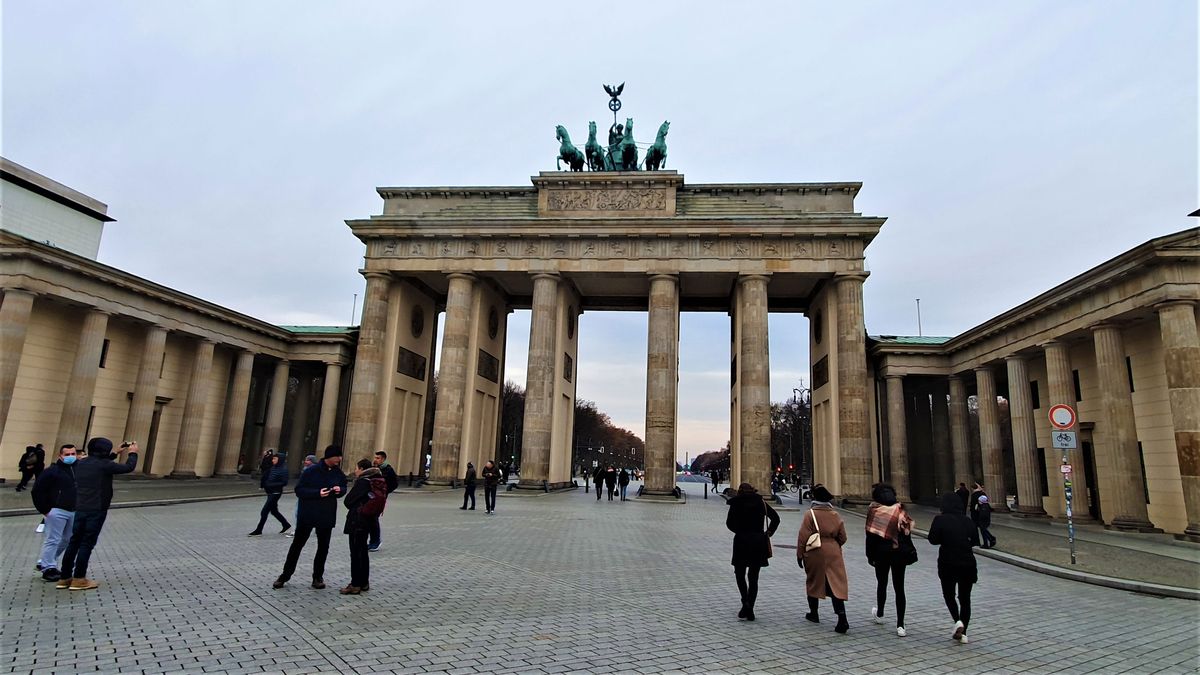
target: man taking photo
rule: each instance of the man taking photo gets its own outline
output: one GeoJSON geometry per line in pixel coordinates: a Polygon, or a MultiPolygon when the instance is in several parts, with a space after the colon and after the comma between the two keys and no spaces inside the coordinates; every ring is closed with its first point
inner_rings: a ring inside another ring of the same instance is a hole
{"type": "Polygon", "coordinates": [[[75,591],[95,589],[99,584],[87,578],[87,570],[91,554],[96,545],[107,516],[113,495],[112,479],[113,475],[129,473],[136,469],[138,450],[137,442],[126,442],[121,445],[121,452],[129,452],[124,464],[114,461],[112,442],[108,438],[96,437],[87,443],[88,459],[74,465],[76,492],[76,508],[71,537],[62,561],[61,577],[55,588],[75,591]]]}

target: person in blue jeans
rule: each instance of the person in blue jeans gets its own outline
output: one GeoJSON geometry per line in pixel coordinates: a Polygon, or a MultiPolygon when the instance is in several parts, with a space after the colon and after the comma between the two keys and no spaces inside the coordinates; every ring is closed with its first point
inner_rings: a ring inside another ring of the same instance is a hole
{"type": "Polygon", "coordinates": [[[77,459],[77,449],[72,443],[60,447],[58,460],[42,474],[32,488],[32,496],[35,507],[44,517],[45,528],[43,545],[37,563],[42,569],[42,578],[46,581],[59,581],[61,574],[58,567],[58,561],[65,551],[72,532],[77,499],[73,465],[77,459]]]}
{"type": "Polygon", "coordinates": [[[112,479],[114,475],[134,472],[137,464],[138,450],[137,442],[126,442],[121,445],[121,452],[128,451],[128,457],[124,463],[114,462],[113,445],[109,439],[97,436],[87,443],[88,458],[74,464],[74,470],[77,498],[71,538],[63,557],[60,580],[55,588],[75,591],[96,589],[100,585],[86,577],[92,551],[96,545],[106,519],[113,495],[112,479]]]}
{"type": "Polygon", "coordinates": [[[627,490],[631,477],[629,471],[623,468],[618,476],[618,483],[619,487],[620,501],[627,501],[627,490]]]}
{"type": "Polygon", "coordinates": [[[981,547],[986,549],[996,547],[997,540],[989,531],[991,523],[992,509],[990,505],[990,501],[987,495],[983,495],[978,498],[976,517],[976,524],[980,532],[981,547]]]}

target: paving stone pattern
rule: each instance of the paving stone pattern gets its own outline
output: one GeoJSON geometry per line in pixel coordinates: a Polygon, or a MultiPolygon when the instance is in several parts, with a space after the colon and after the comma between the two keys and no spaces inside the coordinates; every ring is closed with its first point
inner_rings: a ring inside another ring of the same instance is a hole
{"type": "MultiPolygon", "coordinates": [[[[257,520],[258,501],[239,500],[112,511],[93,561],[91,576],[102,584],[98,591],[61,591],[35,577],[32,568],[42,536],[35,534],[36,517],[0,518],[0,609],[0,672],[399,672],[628,673],[953,672],[1195,672],[1200,667],[1199,602],[1151,597],[1056,579],[981,558],[969,645],[955,644],[937,583],[934,547],[918,540],[921,561],[908,571],[908,638],[896,638],[889,608],[887,626],[869,622],[875,579],[862,554],[861,520],[847,519],[853,534],[846,550],[851,586],[849,635],[835,635],[831,608],[824,602],[820,626],[804,621],[803,572],[795,566],[793,551],[781,547],[763,575],[755,623],[740,622],[722,500],[692,499],[686,506],[601,501],[579,491],[541,497],[501,497],[497,516],[462,510],[457,493],[394,495],[384,518],[384,548],[372,556],[371,591],[356,597],[336,593],[348,580],[347,538],[336,529],[322,592],[308,588],[313,539],[292,581],[282,590],[271,589],[291,540],[277,534],[272,522],[262,538],[245,537],[257,520]]],[[[804,513],[784,512],[777,544],[793,544],[804,513]]],[[[290,515],[295,503],[288,495],[280,507],[290,515]]]]}

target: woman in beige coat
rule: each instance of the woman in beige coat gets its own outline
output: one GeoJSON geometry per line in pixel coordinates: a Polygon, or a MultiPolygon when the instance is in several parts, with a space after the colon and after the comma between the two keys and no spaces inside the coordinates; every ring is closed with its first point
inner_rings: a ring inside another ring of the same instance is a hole
{"type": "Polygon", "coordinates": [[[831,599],[838,621],[834,632],[846,633],[849,628],[845,610],[845,601],[848,596],[848,583],[841,547],[848,541],[844,523],[832,505],[832,494],[822,485],[816,485],[812,491],[812,508],[805,516],[800,528],[797,544],[798,564],[806,570],[806,588],[809,611],[804,618],[814,623],[819,623],[818,610],[818,601],[828,595],[831,599]],[[820,535],[820,547],[806,550],[807,543],[811,536],[818,531],[820,535]]]}

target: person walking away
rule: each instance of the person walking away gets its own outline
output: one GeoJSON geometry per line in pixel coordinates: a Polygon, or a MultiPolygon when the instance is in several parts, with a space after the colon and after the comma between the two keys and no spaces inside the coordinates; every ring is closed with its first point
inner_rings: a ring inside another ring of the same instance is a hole
{"type": "Polygon", "coordinates": [[[981,544],[983,548],[987,549],[996,547],[997,540],[990,532],[991,521],[992,517],[992,508],[990,504],[990,500],[987,495],[981,495],[978,500],[976,508],[976,524],[979,530],[981,544]]]}
{"type": "Polygon", "coordinates": [[[485,504],[485,513],[493,516],[495,512],[497,491],[500,479],[500,473],[498,468],[494,462],[490,460],[485,463],[482,472],[482,476],[484,480],[485,504]]]}
{"type": "Polygon", "coordinates": [[[58,562],[67,547],[71,535],[77,501],[74,468],[77,457],[75,445],[67,444],[60,448],[57,461],[44,471],[34,484],[31,493],[33,503],[38,512],[42,514],[45,525],[43,544],[36,565],[41,570],[43,581],[56,582],[61,578],[58,562]]]}
{"type": "Polygon", "coordinates": [[[600,501],[602,495],[605,472],[604,467],[597,465],[593,471],[593,481],[595,490],[596,500],[600,501]]]}
{"type": "Polygon", "coordinates": [[[904,579],[906,567],[916,561],[916,550],[911,538],[913,523],[903,504],[897,502],[894,488],[887,484],[877,484],[873,489],[873,501],[868,510],[866,521],[866,553],[868,562],[874,569],[877,582],[876,595],[877,603],[872,609],[872,619],[877,623],[882,623],[886,603],[889,574],[895,595],[896,611],[896,632],[899,637],[907,636],[904,624],[906,601],[904,579]]]}
{"type": "Polygon", "coordinates": [[[975,482],[968,500],[968,514],[972,522],[977,522],[977,508],[979,498],[987,494],[982,484],[975,482]]]}
{"type": "Polygon", "coordinates": [[[968,642],[967,634],[971,613],[971,593],[973,585],[977,582],[977,567],[972,547],[979,545],[977,530],[969,518],[963,513],[961,501],[956,494],[946,493],[942,497],[941,514],[935,517],[928,532],[929,544],[940,546],[937,567],[944,601],[954,622],[952,639],[964,644],[968,642]],[[955,596],[957,590],[957,602],[955,596]]]}
{"type": "Polygon", "coordinates": [[[38,446],[27,446],[25,451],[19,459],[18,466],[22,477],[15,489],[16,492],[24,491],[31,479],[36,482],[37,477],[44,469],[44,450],[39,450],[38,446]]]}
{"type": "Polygon", "coordinates": [[[349,584],[340,590],[341,595],[357,595],[369,589],[369,537],[372,530],[372,521],[377,521],[384,509],[389,492],[387,483],[380,469],[372,464],[372,460],[360,459],[354,472],[355,481],[343,501],[347,511],[344,533],[348,535],[350,555],[351,578],[349,584]]]}
{"type": "Polygon", "coordinates": [[[630,473],[623,467],[618,476],[618,481],[620,497],[620,501],[627,501],[627,491],[630,480],[630,473]]]}
{"type": "MultiPolygon", "coordinates": [[[[311,466],[317,463],[317,459],[315,455],[311,454],[305,456],[301,470],[301,474],[311,466]]],[[[300,503],[298,499],[294,511],[294,520],[298,522],[299,519],[300,503]]],[[[295,535],[295,530],[291,530],[286,532],[284,536],[292,539],[295,535]]]]}
{"type": "Polygon", "coordinates": [[[758,581],[761,569],[769,565],[768,560],[771,556],[770,538],[778,528],[780,521],[778,513],[772,509],[750,483],[741,483],[736,494],[727,501],[728,508],[726,526],[734,535],[731,563],[734,567],[736,581],[741,597],[741,608],[737,618],[755,621],[754,608],[758,590],[758,581]],[[764,532],[764,518],[767,522],[764,532]]]}
{"type": "Polygon", "coordinates": [[[299,556],[312,533],[317,535],[317,549],[314,557],[312,571],[312,589],[325,589],[323,574],[332,530],[336,524],[337,500],[346,490],[346,477],[340,468],[343,453],[339,445],[329,445],[324,452],[323,459],[303,472],[295,488],[295,492],[300,504],[296,526],[296,534],[289,548],[281,574],[273,584],[273,588],[282,588],[295,572],[299,556]]]}
{"type": "Polygon", "coordinates": [[[475,510],[476,504],[476,484],[477,480],[476,471],[473,463],[468,462],[464,480],[464,487],[463,504],[459,510],[468,510],[467,504],[469,499],[470,505],[469,510],[475,510]]]}
{"type": "Polygon", "coordinates": [[[604,475],[604,479],[606,490],[608,497],[608,501],[614,501],[617,474],[615,467],[610,464],[605,471],[604,475]]]}
{"type": "Polygon", "coordinates": [[[281,534],[285,533],[293,527],[280,512],[278,508],[279,501],[288,482],[288,472],[286,464],[285,455],[274,453],[271,457],[272,463],[264,473],[260,481],[261,488],[266,492],[266,501],[260,512],[260,519],[257,526],[248,536],[260,536],[269,515],[273,515],[282,525],[281,534]]]}
{"type": "Polygon", "coordinates": [[[964,483],[960,482],[954,493],[960,497],[965,511],[968,506],[970,501],[970,492],[964,483]]]}
{"type": "Polygon", "coordinates": [[[89,590],[97,588],[99,584],[87,578],[87,571],[92,552],[97,544],[113,497],[112,479],[113,475],[133,472],[137,466],[138,448],[136,442],[126,442],[121,445],[121,452],[128,452],[127,459],[122,463],[113,460],[112,443],[108,438],[96,437],[87,442],[88,456],[87,461],[77,462],[74,466],[76,493],[76,506],[70,541],[63,555],[60,577],[56,589],[89,590]]]}
{"type": "Polygon", "coordinates": [[[802,521],[797,541],[798,564],[806,570],[806,589],[809,611],[804,617],[811,622],[819,623],[818,607],[819,601],[829,595],[838,619],[835,632],[845,634],[849,628],[844,604],[848,596],[848,584],[842,551],[842,547],[847,540],[844,523],[832,505],[833,496],[823,485],[819,484],[812,489],[812,505],[802,521]],[[816,542],[814,534],[819,534],[819,546],[816,542]]]}
{"type": "Polygon", "coordinates": [[[712,484],[712,488],[713,492],[717,492],[718,488],[719,480],[719,474],[718,470],[714,469],[710,472],[710,479],[712,484]]]}
{"type": "MultiPolygon", "coordinates": [[[[375,451],[372,464],[381,471],[381,475],[387,486],[387,491],[389,495],[397,489],[399,484],[399,477],[387,461],[387,454],[382,451],[375,451]]],[[[380,518],[377,518],[372,522],[368,545],[368,552],[376,552],[382,547],[380,518]]]]}

